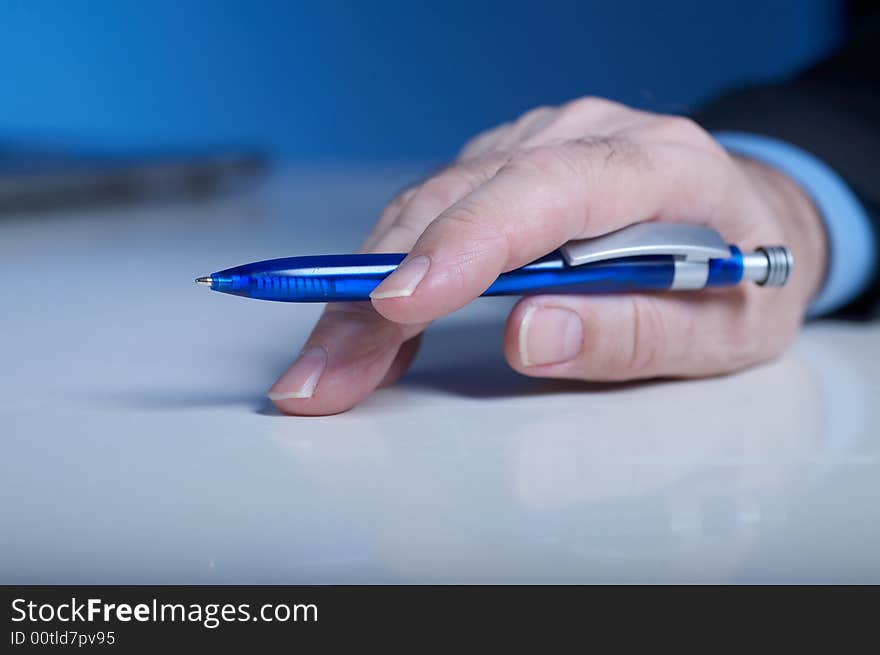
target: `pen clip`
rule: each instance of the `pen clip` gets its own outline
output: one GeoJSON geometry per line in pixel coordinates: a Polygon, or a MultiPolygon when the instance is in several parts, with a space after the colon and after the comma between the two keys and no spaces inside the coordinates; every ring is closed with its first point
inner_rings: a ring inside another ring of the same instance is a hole
{"type": "Polygon", "coordinates": [[[730,257],[730,249],[717,230],[703,226],[654,222],[646,222],[634,224],[610,233],[594,238],[571,241],[563,245],[560,249],[567,264],[573,266],[612,259],[649,255],[670,255],[687,261],[698,262],[730,257]]]}

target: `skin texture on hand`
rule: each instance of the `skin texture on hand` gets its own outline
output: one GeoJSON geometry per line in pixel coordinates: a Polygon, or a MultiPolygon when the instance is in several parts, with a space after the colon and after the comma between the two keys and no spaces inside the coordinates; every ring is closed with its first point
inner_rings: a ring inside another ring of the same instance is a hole
{"type": "Polygon", "coordinates": [[[609,296],[543,295],[522,298],[512,311],[504,329],[504,352],[510,366],[523,375],[596,381],[708,376],[734,371],[777,356],[795,336],[809,301],[818,291],[824,278],[827,244],[820,216],[799,187],[781,173],[756,162],[731,157],[708,133],[686,118],[641,112],[603,99],[585,97],[557,108],[539,108],[473,139],[450,166],[391,201],[361,251],[366,252],[410,252],[400,267],[372,293],[372,303],[329,304],[295,363],[274,385],[268,395],[284,413],[318,415],[348,410],[379,387],[395,382],[416,354],[419,336],[433,320],[456,310],[478,297],[501,273],[520,267],[573,239],[594,237],[640,221],[684,222],[715,227],[727,241],[749,251],[760,245],[786,244],[793,252],[796,267],[786,287],[765,289],[752,284],[690,292],[609,296]]]}

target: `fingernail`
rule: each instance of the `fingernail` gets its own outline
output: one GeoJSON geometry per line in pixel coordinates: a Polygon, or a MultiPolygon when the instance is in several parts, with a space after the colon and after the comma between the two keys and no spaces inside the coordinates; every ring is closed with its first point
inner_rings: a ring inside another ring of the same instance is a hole
{"type": "Polygon", "coordinates": [[[420,255],[408,260],[401,265],[378,286],[369,296],[373,299],[404,297],[411,296],[428,271],[430,264],[429,256],[420,255]]]}
{"type": "Polygon", "coordinates": [[[522,366],[533,366],[562,363],[573,359],[580,351],[583,339],[582,323],[578,315],[568,309],[548,307],[532,307],[526,310],[521,323],[519,333],[519,349],[522,366]]]}
{"type": "Polygon", "coordinates": [[[296,362],[279,379],[272,387],[268,393],[269,400],[279,400],[301,398],[311,398],[327,363],[327,351],[321,347],[315,347],[302,352],[296,362]]]}

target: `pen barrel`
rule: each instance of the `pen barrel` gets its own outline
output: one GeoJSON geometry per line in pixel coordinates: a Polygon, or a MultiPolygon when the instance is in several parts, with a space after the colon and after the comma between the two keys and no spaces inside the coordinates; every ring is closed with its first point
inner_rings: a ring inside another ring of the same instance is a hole
{"type": "Polygon", "coordinates": [[[695,262],[669,255],[651,255],[608,260],[576,266],[567,266],[559,258],[549,256],[519,269],[501,275],[482,295],[487,296],[539,294],[608,294],[629,292],[681,290],[736,285],[743,279],[743,264],[741,252],[732,245],[730,258],[695,262]]]}
{"type": "Polygon", "coordinates": [[[287,302],[324,302],[337,300],[336,286],[332,279],[324,277],[308,277],[292,275],[249,274],[251,275],[236,275],[216,276],[212,288],[217,291],[249,298],[287,302]]]}
{"type": "Polygon", "coordinates": [[[286,302],[328,302],[369,300],[369,293],[403,261],[405,254],[365,254],[353,255],[307,256],[264,261],[221,271],[212,275],[212,290],[250,298],[286,302]]]}
{"type": "MultiPolygon", "coordinates": [[[[558,251],[520,268],[500,275],[482,295],[487,296],[542,294],[590,294],[661,291],[735,285],[743,279],[743,258],[739,249],[732,245],[730,258],[696,262],[669,255],[650,255],[613,259],[575,266],[568,266],[558,251]]],[[[211,277],[213,290],[249,298],[288,302],[368,301],[371,293],[405,258],[405,254],[371,254],[312,257],[299,257],[261,262],[214,273],[211,277]]]]}
{"type": "Polygon", "coordinates": [[[674,257],[666,256],[646,256],[606,261],[572,267],[566,265],[560,260],[558,266],[542,266],[540,261],[501,275],[482,295],[488,296],[539,294],[584,294],[617,293],[630,291],[667,290],[672,286],[675,273],[674,257]]]}

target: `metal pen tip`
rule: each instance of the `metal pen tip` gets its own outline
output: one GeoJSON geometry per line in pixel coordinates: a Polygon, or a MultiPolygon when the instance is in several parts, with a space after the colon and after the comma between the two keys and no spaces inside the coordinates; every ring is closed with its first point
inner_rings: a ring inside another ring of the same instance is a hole
{"type": "Polygon", "coordinates": [[[213,282],[211,276],[205,276],[203,277],[199,277],[195,279],[195,283],[199,285],[206,286],[211,286],[213,282]]]}

